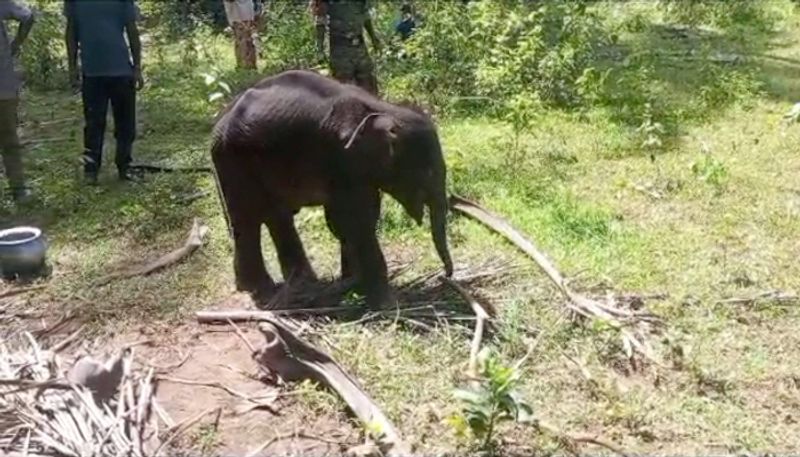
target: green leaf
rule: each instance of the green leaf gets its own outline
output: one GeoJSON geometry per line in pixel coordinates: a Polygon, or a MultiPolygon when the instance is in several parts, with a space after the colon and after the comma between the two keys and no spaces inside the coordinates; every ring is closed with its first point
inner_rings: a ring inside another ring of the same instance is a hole
{"type": "Polygon", "coordinates": [[[218,84],[223,90],[229,94],[231,93],[231,89],[229,85],[225,82],[223,81],[219,81],[218,84]]]}
{"type": "Polygon", "coordinates": [[[518,401],[517,404],[517,416],[516,421],[522,423],[531,423],[535,421],[534,412],[531,406],[524,402],[518,401]]]}
{"type": "Polygon", "coordinates": [[[220,92],[216,92],[209,95],[208,100],[210,102],[214,102],[221,99],[226,95],[220,92]]]}
{"type": "Polygon", "coordinates": [[[466,437],[470,430],[469,425],[465,417],[459,414],[454,414],[445,419],[445,423],[452,427],[456,435],[460,437],[466,437]]]}
{"type": "Polygon", "coordinates": [[[453,396],[458,400],[473,404],[478,404],[484,402],[484,397],[479,393],[471,390],[465,389],[455,389],[453,392],[453,396]]]}
{"type": "Polygon", "coordinates": [[[202,76],[204,77],[204,81],[207,86],[209,86],[213,84],[217,80],[216,76],[213,75],[208,73],[203,73],[202,76]]]}

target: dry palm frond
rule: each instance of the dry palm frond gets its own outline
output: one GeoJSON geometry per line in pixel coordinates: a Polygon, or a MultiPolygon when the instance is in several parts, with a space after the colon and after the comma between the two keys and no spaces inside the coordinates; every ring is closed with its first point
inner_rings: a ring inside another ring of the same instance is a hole
{"type": "Polygon", "coordinates": [[[131,350],[123,351],[125,369],[115,397],[103,402],[97,402],[92,392],[83,386],[71,382],[64,377],[59,357],[51,350],[43,350],[31,334],[26,334],[25,342],[13,346],[8,342],[0,343],[0,439],[0,451],[26,454],[74,456],[78,457],[94,455],[130,455],[137,457],[153,455],[149,450],[157,448],[157,443],[149,443],[153,418],[150,413],[154,391],[152,370],[143,375],[131,372],[133,354],[131,350]]]}

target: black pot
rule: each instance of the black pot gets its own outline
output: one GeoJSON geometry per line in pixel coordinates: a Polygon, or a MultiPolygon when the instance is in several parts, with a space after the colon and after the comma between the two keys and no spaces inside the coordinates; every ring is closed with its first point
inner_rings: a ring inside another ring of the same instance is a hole
{"type": "Polygon", "coordinates": [[[40,229],[33,227],[17,227],[5,230],[0,230],[0,276],[6,279],[10,279],[18,277],[35,275],[41,272],[45,264],[47,246],[40,229]]]}

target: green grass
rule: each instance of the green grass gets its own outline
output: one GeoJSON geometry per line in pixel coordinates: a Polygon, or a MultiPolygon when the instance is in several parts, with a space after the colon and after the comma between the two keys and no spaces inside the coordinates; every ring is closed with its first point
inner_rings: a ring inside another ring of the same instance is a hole
{"type": "MultiPolygon", "coordinates": [[[[565,318],[561,299],[536,268],[526,268],[504,279],[494,292],[504,296],[498,332],[488,341],[508,362],[523,356],[532,338],[541,339],[525,370],[523,393],[541,416],[567,430],[594,432],[633,451],[656,453],[740,451],[790,451],[800,449],[800,427],[797,423],[800,313],[793,307],[718,304],[719,299],[771,290],[800,291],[800,157],[797,153],[800,127],[780,128],[779,120],[797,95],[796,64],[772,59],[729,69],[711,68],[700,62],[684,62],[687,71],[676,71],[668,61],[655,59],[646,84],[662,121],[668,124],[664,145],[655,152],[641,148],[640,119],[617,101],[582,113],[547,112],[523,139],[511,164],[510,128],[490,118],[447,118],[439,121],[452,190],[481,202],[530,236],[580,289],[605,285],[621,292],[668,292],[669,297],[646,305],[666,319],[666,330],[650,336],[666,366],[630,375],[621,372],[617,338],[595,329],[575,325],[565,318]],[[588,383],[562,353],[581,359],[597,384],[588,383]]],[[[228,295],[232,289],[231,246],[210,177],[202,175],[154,175],[143,185],[118,184],[106,164],[100,188],[85,188],[79,182],[80,102],[67,92],[26,92],[23,135],[35,143],[29,149],[29,171],[41,203],[25,213],[0,205],[3,225],[26,220],[42,224],[50,241],[54,275],[40,301],[56,311],[75,307],[101,331],[114,331],[145,322],[189,320],[192,313],[228,295]],[[194,259],[155,275],[92,288],[91,280],[119,266],[164,252],[179,244],[197,215],[212,227],[208,243],[194,259]],[[211,195],[187,204],[181,199],[202,189],[211,195]]],[[[348,326],[330,322],[322,327],[335,346],[334,356],[360,379],[397,425],[423,449],[433,451],[464,446],[441,421],[457,408],[450,395],[466,365],[470,329],[453,326],[422,335],[390,322],[348,326]]],[[[232,68],[227,42],[208,43],[212,59],[187,70],[177,51],[148,63],[150,86],[142,95],[136,158],[142,161],[179,165],[206,165],[212,107],[200,73],[212,67],[232,68]]],[[[415,273],[439,269],[426,228],[417,227],[387,198],[380,232],[388,257],[410,255],[417,258],[415,273]]],[[[452,250],[457,263],[478,263],[489,257],[506,257],[522,265],[530,263],[498,237],[467,219],[451,216],[452,250]]],[[[308,253],[320,273],[333,276],[337,269],[337,248],[319,210],[303,210],[298,217],[308,253]]],[[[620,37],[633,50],[655,46],[677,50],[687,47],[647,29],[620,37]]],[[[795,29],[788,28],[784,47],[772,46],[759,51],[788,59],[800,57],[795,29]]],[[[504,431],[523,443],[551,449],[554,444],[520,428],[504,431]]],[[[302,397],[329,414],[330,398],[310,393],[302,397]]],[[[271,272],[280,276],[267,234],[263,241],[271,272]]],[[[707,39],[715,49],[737,45],[722,36],[707,39]]],[[[222,78],[248,82],[255,75],[225,74],[222,78]]],[[[636,97],[620,87],[618,97],[636,97]]]]}

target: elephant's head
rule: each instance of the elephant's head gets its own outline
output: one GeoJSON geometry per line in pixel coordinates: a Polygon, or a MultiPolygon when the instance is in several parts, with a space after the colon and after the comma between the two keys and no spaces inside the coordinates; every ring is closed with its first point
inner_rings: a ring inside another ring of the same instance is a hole
{"type": "Polygon", "coordinates": [[[372,104],[356,98],[340,102],[328,114],[329,125],[334,125],[339,139],[343,144],[345,151],[354,161],[360,175],[375,180],[380,188],[399,202],[407,212],[418,224],[422,223],[425,206],[429,211],[432,237],[447,276],[452,276],[453,266],[447,243],[446,219],[448,208],[446,188],[446,168],[436,128],[428,116],[420,111],[386,103],[372,104]]]}

